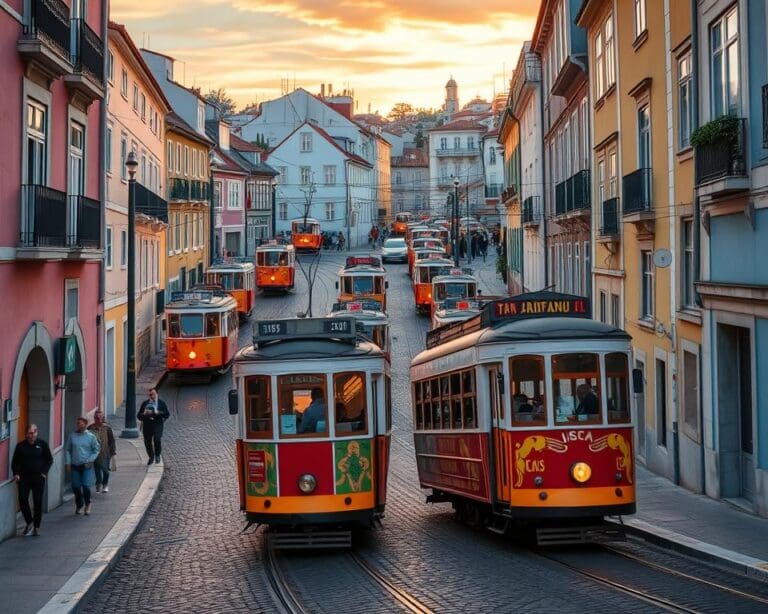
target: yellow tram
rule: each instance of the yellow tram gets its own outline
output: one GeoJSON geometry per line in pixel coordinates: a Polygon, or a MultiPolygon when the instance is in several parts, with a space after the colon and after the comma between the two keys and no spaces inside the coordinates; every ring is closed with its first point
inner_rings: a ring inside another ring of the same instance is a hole
{"type": "Polygon", "coordinates": [[[388,287],[388,283],[385,278],[386,272],[382,265],[380,256],[376,255],[369,256],[351,256],[346,259],[344,268],[339,271],[339,280],[335,284],[340,293],[338,298],[339,302],[353,301],[363,299],[370,299],[381,303],[382,311],[386,312],[386,291],[388,287]]]}
{"type": "Polygon", "coordinates": [[[237,388],[229,393],[229,412],[238,415],[236,438],[240,507],[249,521],[283,528],[294,544],[310,528],[344,533],[337,546],[349,546],[352,527],[367,527],[383,515],[385,507],[391,424],[391,384],[389,366],[382,349],[357,332],[354,318],[313,318],[303,319],[259,321],[254,328],[253,345],[241,350],[236,357],[232,375],[237,388]],[[290,535],[291,528],[303,531],[290,535]]]}
{"type": "Polygon", "coordinates": [[[287,291],[293,289],[295,282],[295,247],[291,244],[287,244],[274,240],[270,240],[256,248],[255,258],[256,264],[256,287],[264,291],[287,291]]]}

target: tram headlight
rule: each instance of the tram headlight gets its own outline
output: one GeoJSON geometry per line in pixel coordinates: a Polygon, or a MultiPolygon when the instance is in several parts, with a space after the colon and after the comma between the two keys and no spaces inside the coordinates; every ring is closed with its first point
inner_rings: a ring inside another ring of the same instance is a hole
{"type": "Polygon", "coordinates": [[[310,494],[316,489],[317,483],[315,476],[311,474],[303,474],[298,481],[298,487],[301,492],[305,494],[310,494]]]}
{"type": "Polygon", "coordinates": [[[273,274],[270,279],[274,282],[276,279],[276,278],[273,274]]]}
{"type": "Polygon", "coordinates": [[[575,481],[582,484],[587,482],[591,477],[592,473],[592,469],[587,463],[583,462],[577,462],[572,466],[570,470],[571,476],[575,481]]]}
{"type": "Polygon", "coordinates": [[[196,359],[197,355],[195,351],[193,350],[191,351],[190,351],[188,355],[189,359],[193,360],[196,359]]]}

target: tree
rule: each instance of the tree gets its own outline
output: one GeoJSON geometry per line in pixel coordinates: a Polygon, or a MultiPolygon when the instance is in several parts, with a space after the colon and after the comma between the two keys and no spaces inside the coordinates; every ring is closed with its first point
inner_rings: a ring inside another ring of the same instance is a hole
{"type": "Polygon", "coordinates": [[[415,137],[415,143],[416,147],[420,149],[424,147],[424,138],[423,131],[421,127],[418,127],[417,130],[415,137]]]}
{"type": "Polygon", "coordinates": [[[395,121],[402,120],[413,115],[414,109],[412,105],[408,103],[404,102],[399,102],[394,105],[388,116],[391,119],[395,121]]]}
{"type": "MultiPolygon", "coordinates": [[[[296,257],[296,261],[307,283],[308,289],[308,306],[306,311],[302,314],[297,314],[301,317],[313,317],[312,306],[313,288],[316,278],[322,249],[322,245],[307,263],[303,262],[301,258],[296,257]]],[[[300,189],[304,194],[305,199],[303,215],[303,223],[305,228],[312,208],[312,200],[316,190],[314,180],[309,185],[300,189]]]]}
{"type": "Polygon", "coordinates": [[[224,88],[220,88],[216,90],[209,90],[207,94],[204,97],[207,102],[213,105],[217,108],[217,118],[221,119],[234,114],[236,109],[236,105],[233,99],[229,96],[224,88]]]}

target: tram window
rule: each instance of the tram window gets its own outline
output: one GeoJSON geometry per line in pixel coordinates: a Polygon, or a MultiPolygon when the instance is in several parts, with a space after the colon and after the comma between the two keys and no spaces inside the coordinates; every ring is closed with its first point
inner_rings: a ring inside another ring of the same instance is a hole
{"type": "Polygon", "coordinates": [[[373,293],[373,278],[369,277],[353,277],[353,295],[360,295],[369,294],[373,293]]]}
{"type": "Polygon", "coordinates": [[[442,428],[440,399],[438,398],[432,400],[431,406],[432,420],[432,428],[436,429],[440,429],[442,428]]]}
{"type": "Polygon", "coordinates": [[[202,337],[204,332],[203,325],[203,318],[202,314],[180,314],[180,336],[185,338],[202,337]]]}
{"type": "Polygon", "coordinates": [[[474,370],[467,370],[462,373],[462,393],[465,395],[475,392],[474,379],[474,370]]]}
{"type": "Polygon", "coordinates": [[[450,396],[449,380],[449,376],[444,376],[440,378],[441,395],[445,398],[450,396]]]}
{"type": "Polygon", "coordinates": [[[280,376],[278,380],[278,395],[280,411],[280,437],[289,438],[307,434],[327,436],[328,431],[326,380],[324,374],[294,374],[280,376]]]}
{"type": "Polygon", "coordinates": [[[474,396],[464,397],[463,407],[464,428],[475,428],[477,425],[477,416],[476,399],[474,396]]]}
{"type": "Polygon", "coordinates": [[[216,337],[220,336],[220,313],[209,313],[205,315],[206,325],[206,337],[216,337]]]}
{"type": "Polygon", "coordinates": [[[462,402],[460,398],[452,399],[452,408],[453,412],[452,415],[453,421],[452,425],[454,429],[461,429],[463,425],[462,402]]]}
{"type": "Polygon", "coordinates": [[[271,394],[271,384],[269,376],[247,376],[245,380],[245,392],[247,429],[246,438],[271,438],[273,430],[271,394]]]}
{"type": "Polygon", "coordinates": [[[213,285],[219,285],[225,290],[229,290],[233,289],[233,282],[232,273],[209,273],[209,282],[213,285]]]}
{"type": "Polygon", "coordinates": [[[234,277],[234,289],[244,289],[245,277],[245,273],[236,273],[232,276],[234,277]]]}
{"type": "Polygon", "coordinates": [[[599,383],[600,379],[598,358],[596,354],[587,353],[558,354],[552,357],[552,371],[555,420],[556,424],[566,424],[576,422],[600,423],[602,418],[599,383]]]}
{"type": "Polygon", "coordinates": [[[518,356],[510,359],[510,389],[512,401],[512,425],[523,426],[546,425],[547,421],[546,410],[546,400],[544,358],[540,356],[518,356]]]}
{"type": "Polygon", "coordinates": [[[363,372],[338,373],[334,377],[334,403],[336,431],[337,435],[343,436],[349,434],[367,434],[368,430],[365,376],[363,372]]]}
{"type": "Polygon", "coordinates": [[[387,433],[391,432],[392,422],[392,402],[391,379],[388,375],[385,375],[385,428],[387,433]]]}
{"type": "Polygon", "coordinates": [[[628,381],[628,362],[627,355],[623,353],[610,353],[605,356],[606,386],[607,414],[609,424],[621,424],[631,422],[631,417],[629,404],[628,381]]]}
{"type": "Polygon", "coordinates": [[[413,384],[414,406],[414,425],[417,430],[421,430],[424,426],[423,417],[422,392],[422,385],[419,381],[413,384]]]}
{"type": "Polygon", "coordinates": [[[383,277],[375,277],[373,278],[374,286],[374,292],[377,294],[382,294],[384,291],[384,281],[383,277]]]}
{"type": "Polygon", "coordinates": [[[168,336],[172,338],[177,338],[181,336],[180,334],[179,315],[177,314],[168,314],[168,329],[169,331],[168,336]]]}

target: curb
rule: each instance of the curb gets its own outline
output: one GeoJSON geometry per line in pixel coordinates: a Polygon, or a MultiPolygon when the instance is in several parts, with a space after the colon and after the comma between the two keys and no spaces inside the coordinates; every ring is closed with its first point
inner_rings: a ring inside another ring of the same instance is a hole
{"type": "MultiPolygon", "coordinates": [[[[39,612],[45,614],[67,614],[77,611],[99,587],[119,560],[141,524],[148,509],[155,497],[164,474],[164,463],[150,465],[137,492],[125,511],[95,550],[39,612]]],[[[137,447],[142,446],[138,441],[132,442],[137,447]]]]}
{"type": "Polygon", "coordinates": [[[639,537],[647,541],[674,551],[723,566],[746,576],[759,580],[768,581],[768,561],[759,559],[695,539],[666,529],[660,528],[638,519],[627,519],[623,524],[628,533],[639,537]]]}

